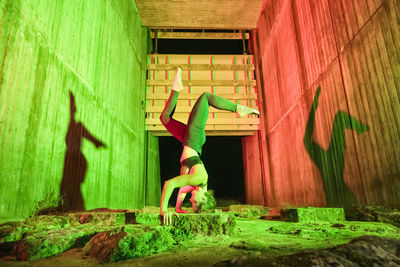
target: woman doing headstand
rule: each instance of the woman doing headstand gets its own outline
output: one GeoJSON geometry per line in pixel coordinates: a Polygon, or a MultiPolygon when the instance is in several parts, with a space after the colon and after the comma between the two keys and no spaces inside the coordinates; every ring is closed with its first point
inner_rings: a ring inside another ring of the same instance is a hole
{"type": "Polygon", "coordinates": [[[222,110],[225,110],[238,113],[240,117],[250,114],[260,114],[257,110],[234,103],[224,98],[215,95],[205,91],[197,100],[193,107],[186,125],[172,118],[175,110],[179,94],[183,88],[181,76],[181,69],[178,68],[169,98],[160,117],[161,122],[170,133],[183,144],[183,151],[180,160],[181,166],[180,175],[165,182],[161,196],[160,211],[164,224],[170,225],[173,213],[167,211],[168,203],[172,193],[175,188],[180,188],[178,195],[176,206],[176,212],[181,213],[187,212],[181,209],[182,202],[186,194],[191,192],[191,197],[190,201],[195,212],[199,211],[206,200],[205,194],[207,191],[208,174],[200,158],[202,147],[206,140],[205,128],[208,117],[209,106],[222,110]]]}

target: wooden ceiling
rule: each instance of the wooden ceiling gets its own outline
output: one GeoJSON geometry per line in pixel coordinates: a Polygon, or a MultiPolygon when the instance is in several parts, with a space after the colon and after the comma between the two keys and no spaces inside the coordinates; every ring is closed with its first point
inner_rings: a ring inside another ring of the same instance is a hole
{"type": "Polygon", "coordinates": [[[262,7],[263,0],[135,0],[136,5],[140,15],[143,25],[144,26],[155,29],[223,29],[248,30],[256,28],[257,21],[262,7]]]}

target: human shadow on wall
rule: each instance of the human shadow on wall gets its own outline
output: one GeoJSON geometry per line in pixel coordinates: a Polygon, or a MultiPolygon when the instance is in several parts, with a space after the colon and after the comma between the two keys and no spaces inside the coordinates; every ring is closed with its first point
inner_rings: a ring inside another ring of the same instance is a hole
{"type": "Polygon", "coordinates": [[[97,148],[102,147],[106,147],[105,144],[93,136],[85,127],[81,122],[75,121],[75,117],[76,109],[74,95],[70,91],[70,120],[68,130],[66,136],[66,142],[67,148],[65,156],[63,175],[60,192],[63,198],[63,203],[61,209],[65,211],[78,210],[84,210],[84,203],[81,191],[81,185],[84,181],[87,168],[87,162],[81,150],[82,142],[83,138],[85,138],[93,143],[97,148]]]}
{"type": "Polygon", "coordinates": [[[313,162],[315,163],[320,171],[323,181],[323,185],[326,196],[326,203],[328,207],[343,207],[347,210],[349,210],[353,204],[358,203],[354,194],[346,184],[343,178],[343,173],[345,160],[344,157],[346,148],[345,135],[345,129],[351,129],[356,130],[357,134],[361,134],[369,129],[368,125],[362,123],[343,111],[337,112],[334,119],[332,134],[328,149],[324,150],[321,146],[312,140],[312,136],[314,128],[315,114],[318,104],[321,88],[318,87],[307,122],[305,133],[303,141],[306,149],[313,162]]]}

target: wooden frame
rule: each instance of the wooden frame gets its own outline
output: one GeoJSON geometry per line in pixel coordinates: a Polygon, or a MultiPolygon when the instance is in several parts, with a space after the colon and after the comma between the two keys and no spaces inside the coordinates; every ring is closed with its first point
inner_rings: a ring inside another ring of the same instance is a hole
{"type": "MultiPolygon", "coordinates": [[[[160,121],[159,117],[169,96],[175,74],[178,67],[182,67],[182,75],[184,88],[180,94],[176,109],[174,114],[174,118],[181,122],[186,123],[193,105],[199,96],[204,92],[210,92],[223,97],[236,103],[252,107],[258,109],[258,104],[254,72],[253,57],[248,55],[168,55],[152,54],[148,56],[148,73],[146,103],[146,129],[156,136],[165,136],[170,135],[160,121]]],[[[259,118],[253,115],[249,115],[239,119],[236,113],[216,109],[211,107],[209,112],[209,116],[206,127],[206,135],[233,136],[242,136],[254,134],[259,128],[259,118]]]]}
{"type": "Polygon", "coordinates": [[[248,40],[249,38],[249,33],[233,32],[190,32],[168,31],[159,31],[153,30],[151,33],[152,38],[155,39],[155,38],[162,39],[215,39],[238,40],[245,39],[248,40]]]}

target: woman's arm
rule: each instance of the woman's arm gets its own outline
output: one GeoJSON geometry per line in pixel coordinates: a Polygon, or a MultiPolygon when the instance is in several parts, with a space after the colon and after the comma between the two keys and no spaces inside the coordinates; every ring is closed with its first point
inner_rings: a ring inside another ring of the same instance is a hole
{"type": "Polygon", "coordinates": [[[160,210],[160,214],[163,215],[167,212],[168,204],[169,200],[174,189],[190,185],[192,186],[201,184],[207,182],[208,175],[203,165],[199,164],[194,166],[194,170],[192,174],[181,175],[174,178],[166,181],[163,188],[161,197],[160,210]]]}
{"type": "Polygon", "coordinates": [[[193,186],[189,185],[187,186],[181,187],[178,193],[177,201],[176,202],[176,209],[175,209],[177,213],[187,213],[187,211],[181,209],[183,201],[187,193],[188,193],[194,190],[196,188],[193,186]]]}
{"type": "Polygon", "coordinates": [[[164,184],[161,197],[160,210],[160,214],[163,215],[167,212],[168,208],[168,203],[172,193],[175,188],[182,187],[188,185],[190,180],[190,175],[182,175],[166,181],[164,184]]]}

